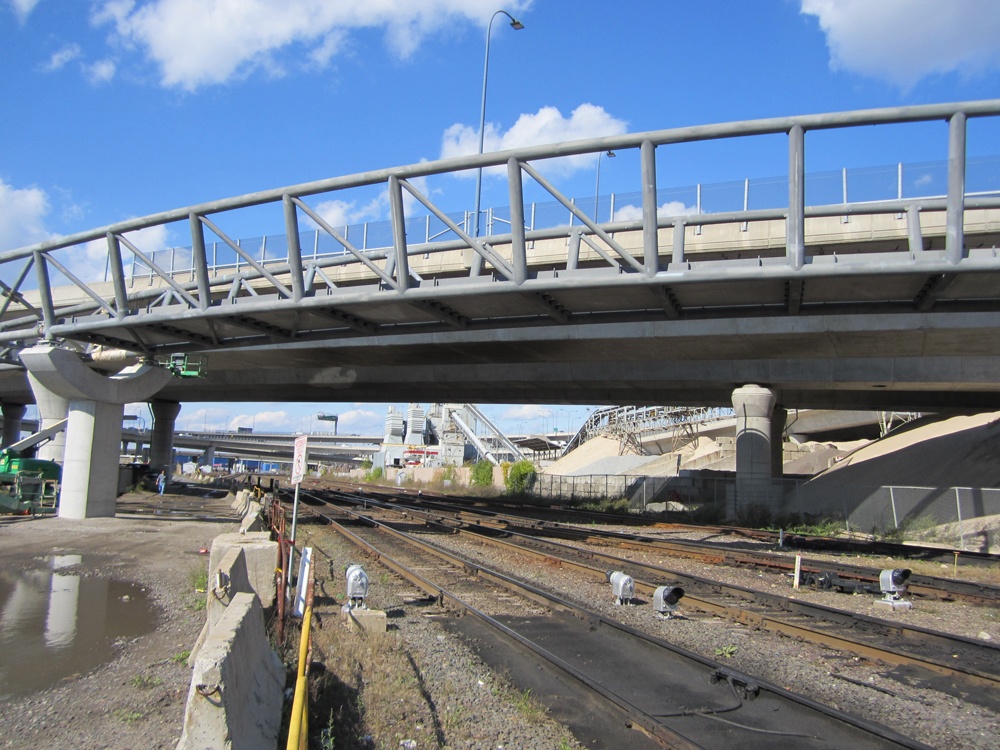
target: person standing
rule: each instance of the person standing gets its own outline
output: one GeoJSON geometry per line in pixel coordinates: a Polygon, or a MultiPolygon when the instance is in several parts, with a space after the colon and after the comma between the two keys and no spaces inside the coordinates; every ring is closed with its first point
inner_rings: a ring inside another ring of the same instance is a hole
{"type": "Polygon", "coordinates": [[[160,496],[164,495],[166,484],[166,479],[165,472],[161,471],[156,479],[156,485],[160,496]]]}

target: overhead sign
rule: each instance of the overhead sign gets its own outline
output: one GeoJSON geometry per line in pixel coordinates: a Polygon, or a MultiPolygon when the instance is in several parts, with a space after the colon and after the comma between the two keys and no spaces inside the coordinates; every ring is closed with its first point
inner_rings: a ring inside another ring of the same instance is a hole
{"type": "Polygon", "coordinates": [[[307,447],[307,436],[303,435],[296,438],[294,442],[294,446],[293,463],[291,477],[291,484],[296,485],[301,483],[304,477],[306,471],[307,459],[306,455],[307,447]]]}

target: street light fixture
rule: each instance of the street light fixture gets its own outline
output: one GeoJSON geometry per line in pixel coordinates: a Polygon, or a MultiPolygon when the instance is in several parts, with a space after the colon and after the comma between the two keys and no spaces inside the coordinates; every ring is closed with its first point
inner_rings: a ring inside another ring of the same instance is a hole
{"type": "MultiPolygon", "coordinates": [[[[511,28],[515,30],[522,30],[525,26],[503,9],[496,11],[491,17],[487,31],[481,106],[481,113],[479,127],[478,155],[482,155],[484,147],[484,136],[489,57],[491,31],[493,22],[498,15],[504,15],[509,19],[511,28]]],[[[475,207],[473,237],[478,237],[480,233],[480,210],[482,175],[482,167],[478,167],[477,172],[475,207]]]]}
{"type": "Polygon", "coordinates": [[[600,182],[601,159],[603,155],[609,158],[615,158],[616,156],[615,152],[611,150],[607,150],[606,152],[599,152],[596,173],[595,198],[594,220],[596,224],[599,222],[598,209],[600,182]]]}

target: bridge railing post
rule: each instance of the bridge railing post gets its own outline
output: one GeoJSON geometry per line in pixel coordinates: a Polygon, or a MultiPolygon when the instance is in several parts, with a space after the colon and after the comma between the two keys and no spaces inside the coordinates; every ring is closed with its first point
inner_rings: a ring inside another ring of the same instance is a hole
{"type": "Polygon", "coordinates": [[[195,267],[198,291],[198,301],[200,309],[205,310],[210,306],[211,296],[207,265],[207,258],[203,227],[200,217],[194,213],[190,213],[189,220],[192,243],[192,262],[195,267]]]}
{"type": "Polygon", "coordinates": [[[655,146],[651,141],[647,140],[642,143],[640,148],[642,188],[643,246],[645,273],[649,278],[655,276],[659,270],[659,253],[656,178],[655,151],[655,146]]]}
{"type": "Polygon", "coordinates": [[[405,219],[401,187],[399,178],[393,175],[389,177],[389,195],[397,286],[397,290],[404,293],[409,287],[409,276],[405,219]]]}
{"type": "Polygon", "coordinates": [[[805,209],[804,128],[796,123],[789,129],[789,197],[788,216],[786,222],[786,255],[788,263],[793,269],[798,270],[804,265],[805,245],[804,217],[805,209]]]}
{"type": "Polygon", "coordinates": [[[527,279],[528,269],[524,217],[522,176],[520,164],[516,158],[512,157],[507,161],[507,166],[510,200],[511,243],[514,283],[521,286],[527,279]]]}
{"type": "Polygon", "coordinates": [[[959,263],[965,255],[964,240],[964,200],[966,164],[966,124],[967,118],[965,112],[957,112],[949,118],[948,171],[947,216],[945,250],[946,259],[953,264],[959,263]]]}
{"type": "Polygon", "coordinates": [[[292,287],[292,299],[298,303],[304,296],[304,281],[299,233],[296,206],[289,195],[283,195],[283,205],[286,235],[287,255],[292,287]]]}

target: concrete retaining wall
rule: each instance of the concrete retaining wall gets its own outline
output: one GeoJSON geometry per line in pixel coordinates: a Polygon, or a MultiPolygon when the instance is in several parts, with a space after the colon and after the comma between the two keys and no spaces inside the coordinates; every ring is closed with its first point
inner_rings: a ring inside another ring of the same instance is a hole
{"type": "Polygon", "coordinates": [[[195,660],[182,733],[176,750],[203,750],[207,748],[235,748],[239,750],[275,750],[280,730],[285,670],[281,661],[270,647],[265,630],[262,608],[255,594],[242,592],[234,595],[209,634],[195,660]]]}

